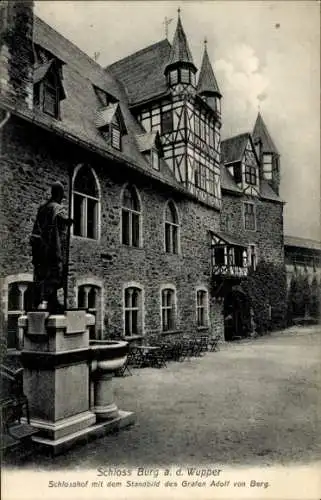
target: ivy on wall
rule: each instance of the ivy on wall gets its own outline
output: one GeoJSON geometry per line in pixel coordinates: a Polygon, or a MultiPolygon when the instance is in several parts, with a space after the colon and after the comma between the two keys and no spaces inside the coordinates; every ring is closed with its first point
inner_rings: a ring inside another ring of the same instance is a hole
{"type": "Polygon", "coordinates": [[[30,78],[30,71],[33,65],[33,57],[31,37],[31,33],[32,25],[31,20],[32,12],[30,2],[16,2],[11,5],[9,1],[7,13],[3,7],[0,22],[3,28],[0,40],[0,45],[5,44],[8,49],[10,60],[10,64],[8,64],[8,72],[10,84],[17,98],[24,99],[27,97],[27,90],[25,82],[28,82],[30,78]],[[27,40],[31,42],[26,44],[27,40]]]}
{"type": "Polygon", "coordinates": [[[248,278],[242,285],[242,287],[249,297],[252,309],[253,309],[255,326],[257,334],[263,334],[269,330],[273,330],[285,327],[286,323],[287,300],[286,285],[286,273],[285,266],[271,263],[262,260],[258,264],[255,270],[253,268],[249,270],[248,278]]]}

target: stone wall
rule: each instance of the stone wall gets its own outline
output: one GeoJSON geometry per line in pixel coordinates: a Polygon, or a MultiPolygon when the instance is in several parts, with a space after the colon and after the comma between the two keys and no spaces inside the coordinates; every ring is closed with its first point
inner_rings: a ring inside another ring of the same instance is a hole
{"type": "Polygon", "coordinates": [[[277,264],[284,264],[283,229],[283,204],[257,198],[253,197],[250,199],[245,196],[237,196],[224,193],[222,206],[221,219],[221,229],[244,239],[250,244],[255,244],[257,249],[257,254],[258,260],[263,259],[267,261],[271,261],[277,264]],[[244,229],[244,225],[243,206],[245,201],[254,202],[256,209],[256,231],[249,231],[244,229]],[[228,221],[228,228],[225,222],[228,221]]]}
{"type": "MultiPolygon", "coordinates": [[[[88,282],[101,282],[103,286],[102,324],[107,323],[113,334],[123,334],[123,291],[126,284],[136,284],[144,290],[144,333],[159,331],[161,318],[160,305],[160,287],[168,284],[177,287],[177,329],[185,333],[196,333],[196,286],[204,286],[210,292],[210,278],[211,274],[209,229],[216,232],[219,228],[219,213],[186,198],[164,186],[124,168],[91,155],[36,127],[11,117],[3,133],[3,149],[1,159],[1,168],[3,173],[1,214],[3,222],[1,227],[2,255],[1,269],[3,277],[20,273],[32,272],[29,239],[37,208],[48,196],[53,180],[60,180],[68,191],[68,173],[71,167],[81,162],[88,162],[94,169],[99,180],[101,193],[101,241],[72,237],[70,256],[70,278],[69,289],[71,298],[70,305],[76,304],[75,287],[77,280],[84,279],[88,282]],[[142,211],[143,243],[141,248],[128,247],[120,243],[121,192],[126,182],[134,183],[141,199],[142,211]],[[175,202],[179,214],[181,251],[179,255],[167,254],[164,249],[164,207],[169,198],[175,202]]],[[[221,305],[213,304],[209,316],[213,319],[213,327],[216,332],[222,327],[221,305]]]]}

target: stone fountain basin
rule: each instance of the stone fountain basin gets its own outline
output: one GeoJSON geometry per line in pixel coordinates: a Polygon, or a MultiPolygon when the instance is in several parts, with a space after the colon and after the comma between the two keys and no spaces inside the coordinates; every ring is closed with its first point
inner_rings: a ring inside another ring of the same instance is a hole
{"type": "Polygon", "coordinates": [[[112,372],[122,367],[126,361],[129,350],[129,346],[128,342],[123,341],[109,340],[90,340],[89,344],[91,363],[91,367],[92,371],[100,370],[106,372],[112,372]]]}

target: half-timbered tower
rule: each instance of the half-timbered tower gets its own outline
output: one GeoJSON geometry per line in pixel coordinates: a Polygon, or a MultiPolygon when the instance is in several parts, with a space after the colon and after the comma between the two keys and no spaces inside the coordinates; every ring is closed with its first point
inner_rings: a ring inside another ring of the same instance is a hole
{"type": "Polygon", "coordinates": [[[201,69],[197,78],[197,72],[179,14],[172,45],[166,40],[138,52],[112,65],[108,69],[124,83],[130,98],[131,110],[147,132],[159,131],[163,147],[164,157],[178,181],[202,202],[219,210],[221,203],[220,174],[220,160],[221,94],[205,46],[201,69]],[[142,96],[141,87],[145,90],[146,94],[142,96]]]}

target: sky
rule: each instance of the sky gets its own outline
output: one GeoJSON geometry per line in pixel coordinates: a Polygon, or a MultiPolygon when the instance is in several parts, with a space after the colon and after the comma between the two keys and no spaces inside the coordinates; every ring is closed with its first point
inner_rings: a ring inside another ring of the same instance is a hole
{"type": "Polygon", "coordinates": [[[165,38],[165,18],[171,20],[168,26],[168,37],[171,43],[176,26],[178,6],[180,7],[182,22],[196,66],[200,68],[205,36],[207,40],[207,50],[214,69],[223,98],[222,107],[223,119],[222,138],[252,130],[259,109],[281,155],[281,197],[286,202],[284,212],[285,234],[320,240],[320,66],[320,1],[312,0],[259,1],[251,0],[182,1],[178,2],[170,1],[53,1],[35,1],[35,13],[85,52],[92,56],[96,53],[97,62],[104,66],[158,41],[165,38]]]}

